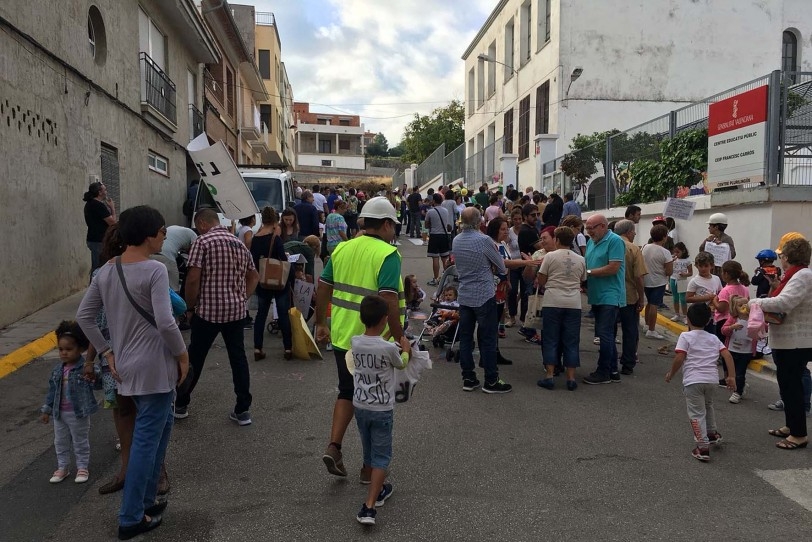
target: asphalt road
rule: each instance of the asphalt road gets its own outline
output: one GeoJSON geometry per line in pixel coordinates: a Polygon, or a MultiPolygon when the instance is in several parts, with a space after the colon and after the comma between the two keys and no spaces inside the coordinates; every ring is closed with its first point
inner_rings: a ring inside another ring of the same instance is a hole
{"type": "MultiPolygon", "coordinates": [[[[541,373],[539,348],[522,342],[513,329],[500,347],[516,364],[502,369],[502,377],[514,386],[513,394],[463,393],[458,365],[444,361],[441,351],[434,350],[435,366],[423,379],[409,403],[397,406],[392,474],[395,495],[379,510],[377,527],[365,528],[354,521],[367,487],[359,485],[360,447],[353,424],[343,445],[350,477],[342,479],[328,475],[320,458],[328,438],[336,382],[333,356],[326,352],[325,361],[284,361],[279,339],[267,338],[268,359],[252,364],[253,426],[238,427],[227,419],[234,400],[227,357],[219,339],[211,353],[190,407],[190,417],[176,424],[167,460],[171,483],[170,504],[160,529],[141,538],[166,541],[399,540],[773,540],[812,532],[812,474],[809,450],[787,452],[776,449],[766,430],[783,424],[783,416],[764,407],[778,395],[776,383],[752,374],[748,396],[739,406],[727,403],[727,391],[718,389],[717,415],[725,443],[713,449],[710,464],[699,463],[689,455],[693,444],[678,380],[666,385],[663,378],[672,358],[655,352],[663,342],[641,339],[639,368],[619,384],[580,387],[574,392],[540,389],[535,384],[541,373]]],[[[96,490],[119,469],[111,415],[104,410],[93,416],[91,482],[79,486],[70,479],[56,486],[47,482],[55,466],[52,427],[39,424],[36,413],[47,388],[47,376],[57,357],[53,352],[0,380],[0,541],[55,540],[101,541],[115,538],[120,494],[101,496],[96,490]]],[[[430,260],[403,236],[404,273],[415,273],[423,284],[430,276],[430,260]]],[[[592,370],[596,357],[590,320],[583,319],[580,378],[592,370]]]]}

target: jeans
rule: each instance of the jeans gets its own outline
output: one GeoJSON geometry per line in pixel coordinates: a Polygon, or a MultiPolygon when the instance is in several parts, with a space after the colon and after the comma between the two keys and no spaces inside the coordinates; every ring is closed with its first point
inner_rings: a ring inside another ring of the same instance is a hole
{"type": "Polygon", "coordinates": [[[596,372],[600,375],[607,377],[618,371],[617,350],[614,340],[614,335],[615,327],[620,307],[612,305],[592,305],[595,316],[595,336],[600,339],[599,355],[596,372]]]}
{"type": "Polygon", "coordinates": [[[544,365],[558,365],[561,354],[559,347],[563,350],[563,365],[568,368],[580,367],[580,359],[579,354],[581,309],[550,307],[542,307],[543,335],[542,353],[544,365]]]}
{"type": "Polygon", "coordinates": [[[291,306],[291,293],[290,288],[286,288],[276,291],[258,288],[257,289],[258,308],[254,322],[254,349],[263,350],[265,327],[272,300],[276,302],[279,328],[282,335],[284,350],[292,350],[292,337],[291,324],[289,310],[291,306]]]}
{"type": "Polygon", "coordinates": [[[751,353],[744,353],[730,352],[731,356],[733,359],[735,370],[736,393],[742,395],[744,391],[747,369],[752,357],[751,353]]]}
{"type": "Polygon", "coordinates": [[[355,407],[355,416],[360,435],[363,452],[363,465],[378,469],[388,469],[392,456],[393,410],[381,411],[373,411],[355,407]]]}
{"type": "Polygon", "coordinates": [[[807,437],[807,431],[804,400],[804,370],[808,362],[812,357],[812,348],[800,348],[798,349],[773,349],[773,356],[777,370],[777,379],[781,396],[784,403],[785,424],[790,430],[790,434],[795,437],[802,438],[807,437]]]}
{"type": "Polygon", "coordinates": [[[715,392],[716,384],[701,383],[685,386],[683,390],[686,400],[688,416],[695,442],[700,448],[707,449],[709,445],[708,433],[717,431],[713,401],[713,396],[715,392]]]}
{"type": "Polygon", "coordinates": [[[621,327],[622,335],[622,352],[620,360],[620,364],[624,367],[630,369],[634,368],[637,362],[637,353],[639,341],[639,314],[635,304],[620,307],[618,319],[621,327]]]}
{"type": "Polygon", "coordinates": [[[519,290],[521,281],[522,269],[509,269],[509,280],[511,289],[508,293],[507,299],[508,309],[508,314],[512,317],[516,317],[518,312],[519,290]]]}
{"type": "Polygon", "coordinates": [[[478,324],[477,338],[480,354],[480,362],[485,372],[485,382],[491,384],[496,382],[499,378],[496,362],[497,342],[497,336],[496,332],[498,325],[495,299],[491,298],[479,307],[471,307],[460,305],[459,310],[458,336],[460,341],[459,357],[463,380],[475,380],[476,376],[473,355],[473,347],[474,329],[478,324]]]}
{"type": "Polygon", "coordinates": [[[100,255],[102,250],[103,242],[95,242],[87,241],[86,244],[90,251],[91,257],[91,261],[90,276],[92,277],[93,272],[101,265],[100,261],[100,255]]]}
{"type": "Polygon", "coordinates": [[[421,235],[421,213],[418,209],[418,211],[409,211],[409,236],[420,237],[421,235]]]}
{"type": "Polygon", "coordinates": [[[521,289],[520,296],[520,320],[524,321],[525,319],[528,308],[528,298],[530,293],[534,291],[533,287],[534,279],[532,278],[529,279],[520,274],[520,285],[521,289]]]}
{"type": "Polygon", "coordinates": [[[89,432],[90,428],[90,417],[77,418],[76,414],[72,411],[61,411],[58,417],[53,417],[54,429],[54,442],[58,468],[67,470],[70,465],[70,451],[72,442],[77,469],[87,469],[89,464],[90,452],[89,432]]]}
{"type": "Polygon", "coordinates": [[[243,333],[243,320],[223,323],[212,323],[194,315],[190,323],[191,329],[190,344],[188,350],[191,365],[195,371],[187,394],[179,394],[176,403],[177,407],[187,407],[190,401],[190,397],[200,378],[207,355],[217,335],[221,333],[225,343],[231,367],[234,390],[236,395],[236,404],[234,412],[239,414],[249,410],[253,399],[250,393],[250,374],[245,351],[243,333]]]}
{"type": "Polygon", "coordinates": [[[126,527],[135,525],[141,522],[144,516],[144,509],[156,503],[158,483],[173,424],[172,403],[176,392],[171,392],[137,396],[131,396],[137,410],[119,518],[119,524],[126,527]]]}

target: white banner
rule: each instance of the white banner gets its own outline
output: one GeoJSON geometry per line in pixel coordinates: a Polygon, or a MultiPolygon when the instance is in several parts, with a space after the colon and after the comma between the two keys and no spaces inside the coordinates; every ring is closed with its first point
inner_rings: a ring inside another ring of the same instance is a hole
{"type": "Polygon", "coordinates": [[[217,210],[230,220],[238,220],[255,214],[259,211],[252,195],[223,142],[219,141],[213,145],[209,146],[207,136],[203,133],[188,144],[187,149],[200,174],[201,182],[205,183],[217,206],[217,210]]]}
{"type": "Polygon", "coordinates": [[[696,202],[679,198],[674,198],[668,197],[663,214],[664,216],[682,220],[690,220],[692,217],[696,206],[696,202]]]}

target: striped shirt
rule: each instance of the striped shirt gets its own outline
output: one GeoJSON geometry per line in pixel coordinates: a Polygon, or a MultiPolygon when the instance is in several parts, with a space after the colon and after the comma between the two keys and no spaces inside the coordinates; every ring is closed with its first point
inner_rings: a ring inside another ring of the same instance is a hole
{"type": "Polygon", "coordinates": [[[454,238],[452,250],[459,279],[458,300],[459,304],[468,307],[479,307],[495,296],[494,274],[506,274],[503,256],[499,253],[492,239],[479,231],[466,229],[454,238]]]}
{"type": "Polygon", "coordinates": [[[222,323],[237,321],[245,318],[246,284],[246,275],[248,271],[255,269],[250,251],[239,240],[224,227],[218,225],[205,234],[198,237],[192,246],[189,255],[188,267],[197,267],[201,269],[200,290],[199,297],[195,311],[196,315],[209,322],[222,323]]]}

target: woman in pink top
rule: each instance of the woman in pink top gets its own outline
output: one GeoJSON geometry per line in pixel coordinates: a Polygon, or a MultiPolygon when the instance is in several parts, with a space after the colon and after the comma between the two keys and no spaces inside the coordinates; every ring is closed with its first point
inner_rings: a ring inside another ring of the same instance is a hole
{"type": "MultiPolygon", "coordinates": [[[[725,285],[712,302],[712,307],[714,311],[715,334],[723,343],[726,339],[722,332],[722,327],[730,316],[730,301],[735,296],[739,296],[749,300],[750,296],[748,287],[750,283],[747,273],[743,271],[741,264],[735,261],[731,260],[724,263],[721,268],[721,279],[725,285]]],[[[724,376],[727,377],[727,368],[723,364],[724,376]]],[[[725,378],[721,378],[719,382],[722,386],[725,378]]]]}
{"type": "Polygon", "coordinates": [[[490,222],[492,220],[497,217],[504,216],[500,203],[499,195],[495,194],[490,196],[489,201],[489,206],[484,210],[484,215],[486,222],[490,222]]]}

